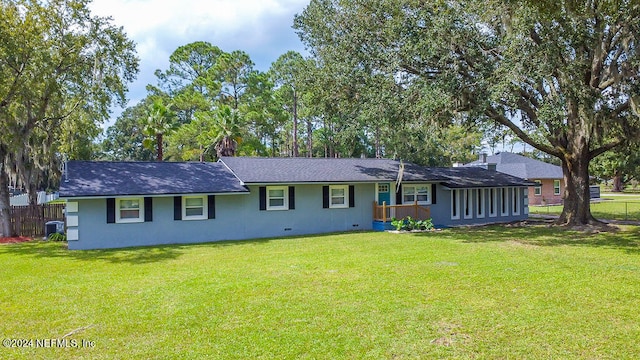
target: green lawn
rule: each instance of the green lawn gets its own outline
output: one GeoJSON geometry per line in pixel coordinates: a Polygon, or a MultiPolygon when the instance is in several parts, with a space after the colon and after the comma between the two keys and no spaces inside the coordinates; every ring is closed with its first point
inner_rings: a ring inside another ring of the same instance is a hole
{"type": "Polygon", "coordinates": [[[75,340],[79,348],[0,348],[0,358],[149,358],[291,359],[295,358],[324,359],[405,359],[430,358],[491,359],[631,359],[640,357],[640,227],[628,227],[615,234],[588,235],[544,227],[495,227],[475,229],[458,229],[419,234],[359,233],[253,241],[101,251],[67,251],[61,243],[35,243],[0,245],[1,284],[0,289],[0,337],[6,339],[58,339],[76,330],[65,340],[75,340]],[[94,346],[81,348],[82,340],[94,346]]]}
{"type": "MultiPolygon", "coordinates": [[[[602,194],[602,200],[591,202],[591,212],[595,218],[605,220],[627,220],[640,221],[640,196],[631,194],[602,194]]],[[[529,212],[535,214],[544,214],[559,215],[562,211],[562,205],[558,206],[529,206],[529,212]]]]}

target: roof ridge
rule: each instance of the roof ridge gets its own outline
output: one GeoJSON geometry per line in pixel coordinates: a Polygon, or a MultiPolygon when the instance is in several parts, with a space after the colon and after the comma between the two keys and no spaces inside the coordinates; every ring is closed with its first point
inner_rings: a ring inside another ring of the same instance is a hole
{"type": "Polygon", "coordinates": [[[89,163],[98,163],[119,164],[178,164],[216,164],[217,161],[161,161],[149,161],[127,160],[69,160],[66,162],[73,162],[80,163],[78,162],[89,163]]]}

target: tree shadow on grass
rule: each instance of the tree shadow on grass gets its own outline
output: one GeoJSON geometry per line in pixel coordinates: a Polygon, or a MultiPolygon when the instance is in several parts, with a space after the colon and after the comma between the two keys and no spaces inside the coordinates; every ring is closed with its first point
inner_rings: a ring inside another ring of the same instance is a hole
{"type": "Polygon", "coordinates": [[[72,259],[80,261],[105,261],[113,263],[120,263],[143,264],[166,261],[175,259],[182,255],[183,251],[179,246],[163,246],[97,250],[68,250],[65,243],[48,243],[44,241],[33,241],[31,242],[0,246],[0,255],[7,254],[39,258],[57,258],[72,259]]]}
{"type": "Polygon", "coordinates": [[[522,223],[455,228],[435,233],[424,233],[416,236],[436,236],[443,239],[460,240],[467,243],[516,242],[532,246],[584,246],[622,250],[630,254],[640,254],[640,226],[623,226],[614,231],[593,232],[568,229],[560,226],[552,226],[548,222],[538,221],[527,221],[522,223]]]}
{"type": "Polygon", "coordinates": [[[311,235],[303,235],[287,237],[240,240],[229,240],[198,243],[165,244],[160,245],[94,250],[68,250],[66,243],[60,242],[35,241],[19,243],[0,245],[0,255],[8,254],[40,258],[55,258],[74,259],[80,261],[106,261],[112,263],[145,264],[175,260],[187,252],[195,251],[199,247],[213,248],[243,245],[261,245],[275,240],[298,239],[310,237],[328,236],[337,235],[333,234],[311,235]]]}

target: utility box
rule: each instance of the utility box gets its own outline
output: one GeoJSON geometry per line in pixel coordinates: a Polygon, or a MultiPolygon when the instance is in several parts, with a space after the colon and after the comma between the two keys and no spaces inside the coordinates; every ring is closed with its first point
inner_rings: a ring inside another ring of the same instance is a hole
{"type": "Polygon", "coordinates": [[[64,222],[62,221],[50,221],[45,223],[45,235],[48,239],[51,234],[56,233],[64,234],[64,222]]]}

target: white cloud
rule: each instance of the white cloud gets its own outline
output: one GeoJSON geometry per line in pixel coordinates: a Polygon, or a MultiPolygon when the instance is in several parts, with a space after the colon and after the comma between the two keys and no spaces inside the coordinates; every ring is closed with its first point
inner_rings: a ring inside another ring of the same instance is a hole
{"type": "MultiPolygon", "coordinates": [[[[122,26],[128,37],[137,44],[137,50],[140,61],[140,72],[136,81],[130,85],[129,97],[131,106],[146,96],[145,85],[157,83],[153,72],[157,69],[165,70],[168,66],[168,59],[171,53],[180,46],[196,41],[206,41],[226,51],[241,50],[249,54],[259,70],[266,71],[272,62],[280,55],[289,50],[294,50],[304,53],[304,49],[292,27],[294,15],[303,11],[310,0],[94,0],[89,6],[93,15],[113,18],[113,23],[117,26],[122,26]]],[[[121,111],[115,111],[116,116],[121,111]]]]}
{"type": "Polygon", "coordinates": [[[133,37],[152,31],[170,24],[173,30],[180,34],[185,35],[200,27],[212,24],[231,30],[239,27],[248,20],[260,18],[264,12],[268,13],[270,9],[279,8],[277,2],[271,1],[240,1],[218,0],[213,1],[191,0],[172,1],[152,0],[96,0],[90,6],[94,14],[105,16],[112,16],[117,24],[124,26],[133,37]]]}

